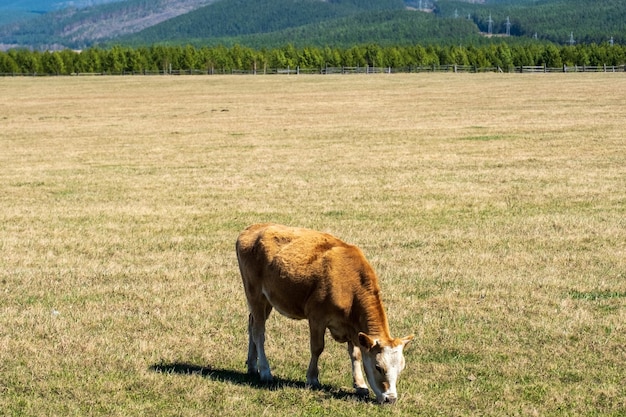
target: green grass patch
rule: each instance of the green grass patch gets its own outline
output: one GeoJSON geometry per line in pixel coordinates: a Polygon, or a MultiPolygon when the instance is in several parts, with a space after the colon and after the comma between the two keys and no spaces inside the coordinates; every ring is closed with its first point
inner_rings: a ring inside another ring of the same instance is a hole
{"type": "Polygon", "coordinates": [[[601,290],[583,291],[573,290],[568,293],[573,299],[580,300],[594,301],[603,300],[609,300],[613,299],[626,298],[626,291],[623,292],[610,290],[601,290]]]}
{"type": "Polygon", "coordinates": [[[441,348],[441,349],[422,356],[421,360],[428,362],[435,362],[445,364],[475,364],[481,361],[480,355],[468,352],[464,352],[458,349],[441,348]]]}

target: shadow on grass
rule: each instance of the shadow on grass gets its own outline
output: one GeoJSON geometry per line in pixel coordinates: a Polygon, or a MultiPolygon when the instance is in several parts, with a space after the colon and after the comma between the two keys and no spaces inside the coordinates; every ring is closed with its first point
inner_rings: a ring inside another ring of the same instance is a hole
{"type": "MultiPolygon", "coordinates": [[[[161,363],[150,366],[150,370],[154,372],[161,373],[187,375],[198,375],[215,381],[228,382],[244,386],[272,391],[281,390],[285,388],[289,388],[306,389],[305,382],[291,379],[286,379],[275,376],[273,382],[269,383],[263,383],[258,376],[252,376],[244,372],[231,370],[214,368],[185,363],[161,363]]],[[[328,385],[323,385],[317,391],[323,392],[329,397],[337,399],[350,399],[365,402],[374,402],[369,396],[362,396],[353,391],[348,391],[328,385]]]]}

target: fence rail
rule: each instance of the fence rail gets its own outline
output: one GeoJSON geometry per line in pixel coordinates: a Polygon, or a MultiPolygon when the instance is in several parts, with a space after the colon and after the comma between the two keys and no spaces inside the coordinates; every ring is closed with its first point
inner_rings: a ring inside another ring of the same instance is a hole
{"type": "MultiPolygon", "coordinates": [[[[289,75],[312,74],[382,74],[405,73],[446,73],[483,73],[488,72],[501,73],[505,72],[512,73],[571,73],[590,72],[594,73],[601,72],[626,72],[626,65],[576,66],[549,67],[545,66],[518,66],[505,70],[499,67],[480,67],[469,65],[429,65],[427,66],[381,67],[364,66],[360,67],[335,67],[309,68],[299,67],[251,69],[219,69],[213,68],[203,69],[174,69],[155,71],[129,71],[113,72],[109,71],[103,72],[88,72],[72,73],[71,76],[91,76],[120,75],[128,76],[139,75],[224,75],[228,74],[235,75],[289,75]]],[[[1,77],[34,76],[56,76],[61,74],[33,73],[0,73],[1,77]]]]}

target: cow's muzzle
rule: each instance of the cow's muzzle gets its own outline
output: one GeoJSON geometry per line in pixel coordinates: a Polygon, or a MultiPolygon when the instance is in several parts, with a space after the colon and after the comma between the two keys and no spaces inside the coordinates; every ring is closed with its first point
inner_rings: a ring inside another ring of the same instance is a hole
{"type": "Polygon", "coordinates": [[[397,398],[396,394],[383,394],[378,400],[379,403],[382,404],[395,404],[397,400],[397,398]]]}

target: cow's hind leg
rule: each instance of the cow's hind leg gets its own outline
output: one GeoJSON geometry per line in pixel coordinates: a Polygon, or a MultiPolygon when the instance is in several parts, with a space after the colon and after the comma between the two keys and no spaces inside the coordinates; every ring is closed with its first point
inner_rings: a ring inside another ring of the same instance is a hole
{"type": "Polygon", "coordinates": [[[262,296],[254,305],[250,305],[249,324],[248,323],[249,343],[247,366],[249,375],[258,373],[262,382],[272,382],[272,377],[268,361],[266,356],[264,347],[265,339],[265,324],[268,317],[271,312],[272,308],[271,304],[262,296]]]}
{"type": "Polygon", "coordinates": [[[362,358],[361,351],[359,347],[354,345],[352,342],[348,342],[348,352],[351,360],[353,377],[353,383],[356,390],[356,394],[360,396],[368,396],[369,392],[368,387],[363,376],[362,367],[362,358]]]}
{"type": "Polygon", "coordinates": [[[324,339],[325,331],[325,327],[319,325],[317,320],[309,319],[310,335],[310,341],[311,357],[306,376],[307,378],[306,387],[317,389],[321,387],[319,380],[319,364],[318,366],[319,357],[323,351],[325,342],[324,339]]]}
{"type": "Polygon", "coordinates": [[[252,336],[253,317],[251,313],[249,315],[248,330],[249,340],[248,353],[248,357],[246,362],[248,370],[248,374],[253,375],[258,374],[258,367],[257,365],[258,357],[256,345],[252,336]]]}

